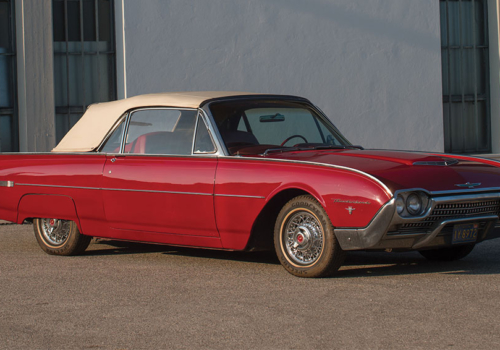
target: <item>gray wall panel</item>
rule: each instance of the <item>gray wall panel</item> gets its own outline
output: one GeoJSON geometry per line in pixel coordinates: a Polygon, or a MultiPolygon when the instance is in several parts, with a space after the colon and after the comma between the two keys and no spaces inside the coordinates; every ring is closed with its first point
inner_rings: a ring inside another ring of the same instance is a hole
{"type": "Polygon", "coordinates": [[[210,1],[160,0],[139,1],[124,0],[125,63],[127,96],[162,91],[209,90],[232,90],[292,94],[308,97],[324,111],[353,143],[367,147],[443,151],[440,30],[439,25],[439,2],[434,0],[307,0],[214,0],[210,1]]]}
{"type": "Polygon", "coordinates": [[[16,11],[17,54],[19,121],[19,128],[20,150],[30,152],[44,152],[52,150],[55,145],[55,130],[54,115],[55,111],[54,98],[54,91],[52,29],[52,4],[48,1],[26,0],[16,0],[16,11]]]}

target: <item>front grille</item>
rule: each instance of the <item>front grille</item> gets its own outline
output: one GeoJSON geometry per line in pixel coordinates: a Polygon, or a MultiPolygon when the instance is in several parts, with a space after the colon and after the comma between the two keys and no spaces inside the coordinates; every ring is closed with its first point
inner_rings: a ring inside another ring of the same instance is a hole
{"type": "Polygon", "coordinates": [[[486,201],[465,202],[441,204],[436,205],[432,212],[426,219],[416,223],[411,223],[399,225],[398,232],[406,234],[415,233],[422,233],[431,229],[435,223],[445,220],[472,217],[491,214],[496,215],[500,215],[500,200],[484,200],[486,201]]]}

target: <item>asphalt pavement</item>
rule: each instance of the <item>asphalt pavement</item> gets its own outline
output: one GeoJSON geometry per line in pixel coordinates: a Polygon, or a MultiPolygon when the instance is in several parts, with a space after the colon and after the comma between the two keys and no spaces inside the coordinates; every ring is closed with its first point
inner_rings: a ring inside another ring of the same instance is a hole
{"type": "Polygon", "coordinates": [[[417,253],[351,253],[336,277],[325,279],[301,279],[288,274],[280,265],[273,254],[226,252],[107,241],[93,241],[84,256],[62,257],[46,255],[37,245],[31,226],[0,225],[0,349],[500,349],[500,240],[482,243],[464,260],[451,263],[429,263],[417,253]]]}

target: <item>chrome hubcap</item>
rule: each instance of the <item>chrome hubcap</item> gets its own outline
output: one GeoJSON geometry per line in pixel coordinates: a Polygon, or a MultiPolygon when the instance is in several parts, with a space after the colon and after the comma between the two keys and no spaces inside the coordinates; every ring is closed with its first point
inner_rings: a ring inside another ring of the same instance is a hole
{"type": "Polygon", "coordinates": [[[51,245],[56,246],[62,245],[68,239],[70,231],[70,221],[55,219],[41,219],[41,232],[45,241],[51,245]]]}
{"type": "Polygon", "coordinates": [[[323,232],[320,224],[314,215],[304,211],[300,211],[292,215],[286,223],[284,230],[283,242],[289,257],[296,263],[303,265],[310,265],[320,258],[323,247],[323,232]]]}

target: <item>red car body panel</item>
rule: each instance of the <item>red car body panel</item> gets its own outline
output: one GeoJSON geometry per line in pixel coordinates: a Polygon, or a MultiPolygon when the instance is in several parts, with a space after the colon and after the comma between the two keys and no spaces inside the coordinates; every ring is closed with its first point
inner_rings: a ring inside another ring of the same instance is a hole
{"type": "MultiPolygon", "coordinates": [[[[25,211],[18,214],[18,208],[22,197],[28,194],[45,194],[65,196],[72,198],[75,204],[82,231],[91,231],[102,228],[105,221],[102,198],[100,191],[102,180],[102,171],[105,160],[105,155],[95,154],[68,155],[60,154],[20,154],[18,155],[0,155],[0,181],[15,181],[14,187],[0,187],[0,217],[5,220],[21,223],[28,217],[37,217],[34,212],[29,213],[25,211]]],[[[30,208],[35,200],[47,212],[58,213],[59,206],[52,197],[42,196],[30,200],[30,208]]]]}
{"type": "Polygon", "coordinates": [[[312,195],[323,205],[335,227],[365,227],[372,219],[382,205],[388,201],[391,197],[379,183],[351,170],[328,167],[316,164],[302,164],[269,160],[247,159],[243,158],[221,158],[218,165],[215,190],[215,206],[218,229],[225,247],[233,249],[243,249],[251,230],[256,217],[267,203],[278,193],[290,189],[299,189],[312,195]],[[360,206],[356,215],[339,215],[339,213],[347,213],[346,207],[349,207],[349,202],[367,203],[360,206]],[[229,197],[220,195],[243,196],[254,196],[262,198],[229,197]]]}
{"type": "Polygon", "coordinates": [[[335,227],[365,227],[383,204],[390,199],[390,195],[378,182],[354,171],[315,164],[300,164],[269,159],[255,159],[223,157],[191,157],[109,156],[94,154],[41,154],[37,155],[0,155],[0,181],[14,181],[14,188],[0,187],[0,195],[3,199],[0,205],[0,217],[20,224],[29,217],[54,217],[77,221],[82,233],[99,237],[172,244],[200,246],[240,250],[246,247],[256,218],[268,202],[277,194],[288,189],[298,189],[311,194],[325,207],[335,227]],[[356,215],[337,215],[346,211],[349,202],[367,203],[357,209],[356,215]]]}
{"type": "Polygon", "coordinates": [[[81,227],[75,204],[71,197],[64,195],[40,194],[26,194],[20,200],[18,208],[18,215],[17,222],[23,222],[26,218],[37,217],[44,218],[53,216],[55,211],[57,211],[57,215],[59,219],[74,221],[81,227]]]}
{"type": "Polygon", "coordinates": [[[483,188],[499,187],[500,183],[498,168],[499,163],[494,161],[483,161],[476,158],[447,155],[435,155],[416,152],[386,151],[374,150],[338,150],[333,151],[309,151],[284,153],[276,157],[280,159],[308,161],[354,168],[372,175],[388,186],[392,192],[403,189],[420,188],[430,191],[448,191],[457,190],[456,184],[470,182],[475,183],[480,182],[483,188]],[[460,159],[459,163],[447,166],[427,165],[419,165],[418,163],[442,162],[451,159],[460,159]]]}
{"type": "Polygon", "coordinates": [[[169,244],[238,250],[246,249],[256,219],[268,202],[282,191],[297,189],[313,195],[324,207],[335,228],[364,228],[370,223],[382,206],[392,198],[393,191],[403,188],[424,188],[428,190],[455,190],[454,184],[480,180],[484,187],[497,186],[500,182],[496,167],[466,157],[455,165],[444,167],[412,165],[415,161],[441,161],[443,156],[406,153],[363,151],[299,151],[275,155],[274,159],[259,157],[194,157],[108,156],[97,154],[76,154],[0,155],[0,181],[14,181],[15,187],[0,187],[0,218],[19,223],[31,217],[55,217],[77,222],[82,233],[98,237],[169,244]],[[348,214],[351,203],[356,204],[354,214],[348,214]],[[391,188],[389,192],[381,180],[391,188]]]}
{"type": "Polygon", "coordinates": [[[213,194],[214,182],[217,159],[213,158],[183,157],[151,157],[126,155],[128,156],[109,156],[104,168],[102,196],[108,225],[113,229],[132,230],[186,235],[218,237],[214,214],[213,194]]]}

